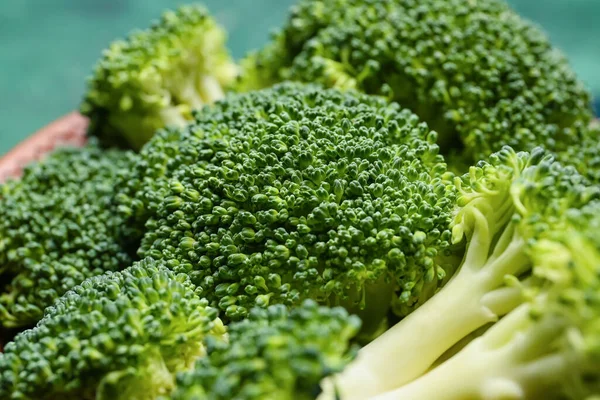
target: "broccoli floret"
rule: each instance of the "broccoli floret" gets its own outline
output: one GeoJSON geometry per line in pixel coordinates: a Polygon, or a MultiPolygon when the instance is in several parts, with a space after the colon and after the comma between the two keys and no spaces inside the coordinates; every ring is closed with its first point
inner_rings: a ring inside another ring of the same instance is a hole
{"type": "Polygon", "coordinates": [[[138,178],[137,196],[125,206],[128,213],[139,214],[131,205],[148,205],[140,213],[148,212],[149,217],[139,255],[167,260],[175,271],[188,273],[210,303],[224,312],[223,318],[235,320],[245,317],[252,307],[273,304],[297,305],[306,297],[330,305],[341,304],[378,324],[393,302],[400,313],[406,313],[423,301],[440,285],[451,266],[450,225],[456,192],[435,141],[436,135],[413,114],[381,98],[308,85],[287,83],[265,90],[230,97],[197,113],[195,123],[183,130],[176,145],[159,135],[144,147],[142,165],[150,165],[153,159],[166,161],[148,186],[138,178]],[[154,142],[158,151],[178,148],[170,159],[153,153],[154,142]]]}
{"type": "Polygon", "coordinates": [[[21,179],[8,181],[0,186],[0,326],[7,328],[24,327],[32,325],[41,318],[44,309],[67,291],[87,278],[111,270],[117,270],[129,266],[138,244],[131,243],[120,234],[123,220],[116,211],[114,200],[115,184],[118,176],[128,169],[131,162],[131,153],[116,150],[102,151],[96,143],[91,143],[82,148],[60,148],[41,161],[27,167],[21,179]]]}
{"type": "Polygon", "coordinates": [[[360,320],[354,316],[349,316],[345,309],[320,307],[314,302],[308,300],[290,312],[282,305],[272,305],[265,309],[257,308],[251,310],[247,319],[228,325],[229,342],[207,338],[207,356],[200,359],[192,372],[181,374],[177,380],[177,388],[171,399],[176,400],[227,400],[231,399],[246,400],[291,400],[314,399],[319,392],[319,382],[324,377],[341,370],[356,355],[356,348],[349,343],[359,330],[360,320]]]}
{"type": "Polygon", "coordinates": [[[529,301],[512,311],[453,357],[420,378],[398,389],[374,398],[378,400],[435,398],[440,400],[485,399],[596,399],[600,394],[600,249],[598,238],[600,203],[595,202],[581,210],[569,210],[571,226],[567,224],[538,242],[532,248],[534,271],[532,279],[536,280],[536,291],[528,290],[529,301]]]}
{"type": "Polygon", "coordinates": [[[572,145],[557,154],[562,163],[574,165],[592,184],[600,184],[600,122],[596,120],[591,123],[589,127],[582,136],[578,145],[572,145]]]}
{"type": "Polygon", "coordinates": [[[174,386],[176,372],[192,368],[197,358],[205,354],[204,340],[208,335],[219,340],[225,340],[223,323],[217,318],[217,311],[211,308],[194,293],[195,288],[186,275],[173,273],[160,262],[146,259],[120,272],[111,272],[88,279],[68,292],[47,310],[37,326],[20,334],[6,346],[4,353],[0,355],[0,398],[48,400],[53,399],[94,399],[98,400],[119,399],[155,400],[158,395],[168,394],[174,386]]]}
{"type": "MultiPolygon", "coordinates": [[[[563,235],[568,226],[568,215],[599,196],[599,188],[587,186],[584,178],[577,173],[573,167],[564,167],[538,148],[529,153],[517,153],[507,147],[471,169],[469,173],[456,181],[460,190],[453,225],[453,242],[462,241],[466,236],[467,248],[462,264],[446,285],[421,306],[389,330],[360,350],[356,361],[347,368],[333,381],[344,399],[364,399],[396,388],[411,381],[424,373],[454,345],[478,329],[496,321],[508,313],[520,316],[520,311],[512,311],[523,303],[531,293],[539,290],[546,294],[547,281],[552,281],[557,254],[542,249],[560,248],[551,237],[556,234],[563,235]]],[[[415,396],[408,392],[406,399],[434,398],[426,395],[415,396]]],[[[434,386],[438,392],[441,399],[445,393],[443,385],[434,386]]],[[[326,393],[332,391],[333,384],[330,380],[325,387],[326,393]]],[[[456,380],[456,384],[468,387],[464,378],[456,380]]],[[[504,329],[493,326],[488,332],[492,333],[504,329]]],[[[466,398],[489,398],[465,394],[466,398]]],[[[487,370],[483,358],[479,368],[487,370]]],[[[564,270],[559,269],[554,272],[560,276],[564,270]]],[[[572,257],[586,257],[585,252],[572,257]]],[[[506,317],[510,320],[521,317],[506,317]]]]}
{"type": "Polygon", "coordinates": [[[187,5],[164,13],[161,19],[146,30],[133,32],[126,39],[113,42],[103,54],[89,80],[89,86],[81,107],[82,113],[91,119],[90,134],[100,137],[104,143],[126,145],[139,149],[160,128],[171,125],[183,127],[192,116],[191,111],[222,98],[226,87],[233,82],[237,74],[237,69],[225,46],[226,34],[204,7],[187,5]]]}
{"type": "Polygon", "coordinates": [[[547,37],[535,26],[519,17],[503,0],[301,0],[292,10],[287,23],[264,48],[249,55],[242,63],[242,77],[237,89],[246,90],[266,87],[283,80],[314,82],[344,89],[353,88],[369,93],[385,95],[413,111],[434,130],[438,132],[441,152],[450,156],[448,163],[457,170],[469,166],[508,145],[519,151],[541,146],[551,151],[559,151],[579,143],[583,130],[592,116],[590,96],[568,64],[565,57],[552,47],[547,37]]]}

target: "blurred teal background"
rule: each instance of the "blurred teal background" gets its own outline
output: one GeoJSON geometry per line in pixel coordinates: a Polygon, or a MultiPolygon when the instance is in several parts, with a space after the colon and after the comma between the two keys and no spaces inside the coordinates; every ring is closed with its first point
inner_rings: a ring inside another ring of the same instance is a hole
{"type": "MultiPolygon", "coordinates": [[[[191,1],[145,0],[0,0],[0,156],[32,132],[77,107],[85,86],[85,79],[103,49],[114,39],[124,35],[133,28],[146,26],[164,10],[191,1]]],[[[520,13],[542,25],[554,41],[570,58],[575,69],[594,92],[600,95],[600,0],[508,0],[520,13]]],[[[229,32],[231,52],[238,59],[249,49],[257,47],[267,40],[269,32],[281,23],[294,0],[203,0],[206,5],[229,32]]]]}

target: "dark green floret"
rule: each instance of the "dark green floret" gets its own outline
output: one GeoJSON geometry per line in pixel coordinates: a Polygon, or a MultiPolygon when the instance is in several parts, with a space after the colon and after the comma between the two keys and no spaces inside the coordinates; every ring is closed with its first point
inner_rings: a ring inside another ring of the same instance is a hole
{"type": "Polygon", "coordinates": [[[194,287],[186,275],[173,273],[160,262],[146,259],[120,272],[110,272],[87,280],[67,293],[52,306],[46,309],[44,316],[35,328],[23,332],[7,345],[0,357],[0,399],[69,400],[154,400],[160,395],[168,394],[174,386],[176,372],[191,368],[198,357],[204,356],[206,349],[203,342],[208,335],[224,341],[224,328],[215,311],[194,293],[194,287]]]}
{"type": "Polygon", "coordinates": [[[145,30],[132,32],[126,39],[114,41],[103,54],[89,80],[88,89],[81,107],[82,113],[91,119],[90,133],[110,145],[118,144],[138,149],[151,138],[157,129],[167,126],[185,126],[192,117],[192,111],[223,97],[227,86],[232,83],[237,74],[237,68],[231,58],[225,45],[226,34],[204,7],[195,5],[187,5],[164,13],[160,19],[145,30]]]}
{"type": "Polygon", "coordinates": [[[120,175],[129,168],[131,154],[114,150],[104,152],[94,142],[82,148],[64,148],[57,150],[41,161],[27,167],[20,179],[8,181],[0,186],[0,325],[6,328],[30,326],[40,319],[44,309],[67,291],[87,278],[108,271],[121,269],[130,265],[136,247],[119,233],[124,220],[117,213],[114,201],[115,183],[120,175]]]}
{"type": "Polygon", "coordinates": [[[339,371],[353,359],[356,349],[349,342],[359,332],[360,320],[354,316],[349,316],[345,309],[319,306],[314,301],[307,301],[290,312],[282,305],[272,305],[265,309],[254,308],[245,320],[228,325],[229,342],[208,338],[207,343],[207,356],[199,360],[192,372],[181,374],[177,380],[177,389],[170,399],[174,400],[227,400],[231,399],[246,400],[313,400],[320,392],[319,384],[321,379],[339,371]]]}
{"type": "Polygon", "coordinates": [[[413,114],[381,98],[309,85],[283,84],[273,88],[241,95],[232,95],[197,114],[195,123],[182,131],[180,140],[173,143],[171,135],[158,135],[141,151],[142,165],[158,165],[148,160],[161,160],[158,175],[153,168],[150,186],[142,177],[131,191],[138,194],[123,207],[130,215],[149,215],[140,255],[166,259],[175,271],[187,273],[212,305],[224,311],[224,317],[235,320],[245,317],[252,307],[273,304],[295,305],[308,297],[324,304],[342,304],[353,310],[363,310],[377,324],[393,302],[402,315],[423,301],[441,284],[452,261],[445,260],[449,250],[451,212],[455,199],[455,190],[435,141],[436,135],[413,114]],[[174,157],[163,157],[164,148],[172,152],[174,157]]]}
{"type": "Polygon", "coordinates": [[[552,151],[561,151],[572,145],[579,146],[582,133],[592,116],[590,97],[562,54],[555,48],[541,30],[515,13],[503,0],[301,0],[292,9],[286,24],[265,47],[251,54],[242,62],[243,73],[237,89],[246,90],[266,87],[283,80],[314,82],[343,89],[357,89],[368,93],[384,95],[410,109],[438,133],[441,152],[453,156],[448,160],[452,167],[466,170],[469,166],[508,145],[518,151],[540,146],[552,151]]]}

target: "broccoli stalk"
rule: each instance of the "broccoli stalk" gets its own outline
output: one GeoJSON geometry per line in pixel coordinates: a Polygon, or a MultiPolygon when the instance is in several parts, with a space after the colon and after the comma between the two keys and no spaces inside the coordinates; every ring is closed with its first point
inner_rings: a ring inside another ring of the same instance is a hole
{"type": "Polygon", "coordinates": [[[184,127],[192,117],[192,111],[223,98],[226,88],[237,76],[237,68],[231,59],[225,46],[226,34],[202,6],[183,6],[176,10],[165,12],[160,20],[145,31],[136,31],[125,39],[112,43],[96,66],[93,76],[89,79],[89,88],[80,110],[91,119],[90,133],[101,138],[104,143],[126,145],[138,150],[151,138],[157,129],[167,126],[184,127]]]}
{"type": "MultiPolygon", "coordinates": [[[[467,249],[462,263],[458,270],[438,292],[421,306],[360,351],[356,361],[338,376],[324,384],[323,398],[330,398],[334,389],[340,390],[344,399],[364,399],[398,387],[424,374],[441,356],[471,333],[511,312],[525,300],[523,289],[531,274],[536,252],[531,250],[530,243],[549,222],[550,218],[544,219],[538,216],[551,202],[536,202],[536,185],[542,187],[547,196],[550,191],[543,185],[550,181],[558,187],[572,179],[570,169],[564,171],[564,182],[558,180],[552,158],[547,156],[538,148],[530,154],[523,153],[517,154],[508,147],[493,156],[490,164],[472,168],[469,175],[462,178],[470,183],[464,187],[460,179],[457,183],[461,193],[453,225],[453,242],[467,238],[467,249]]],[[[577,190],[582,189],[578,185],[573,191],[571,205],[588,198],[586,194],[576,195],[577,190]]],[[[549,193],[555,204],[564,201],[561,193],[549,193]]],[[[549,255],[545,262],[553,258],[549,255]]]]}
{"type": "MultiPolygon", "coordinates": [[[[452,357],[419,378],[399,388],[375,397],[376,400],[413,399],[425,399],[434,398],[443,400],[478,399],[583,399],[600,393],[600,290],[599,272],[600,254],[597,238],[586,237],[585,226],[591,227],[598,223],[598,202],[593,202],[586,210],[574,210],[580,217],[592,209],[596,215],[587,215],[594,223],[579,220],[578,226],[564,227],[536,243],[532,250],[532,260],[535,271],[533,278],[537,283],[526,288],[529,292],[528,301],[515,309],[452,357]]],[[[588,233],[597,236],[597,229],[590,229],[588,233]]]]}
{"type": "Polygon", "coordinates": [[[445,400],[474,399],[545,399],[551,389],[556,387],[574,368],[578,370],[584,368],[576,351],[570,348],[556,348],[555,342],[560,340],[567,334],[569,323],[565,318],[550,316],[538,321],[532,318],[533,310],[531,304],[523,304],[493,326],[482,336],[477,338],[455,356],[423,376],[397,389],[375,397],[372,400],[419,399],[436,399],[445,400]]]}

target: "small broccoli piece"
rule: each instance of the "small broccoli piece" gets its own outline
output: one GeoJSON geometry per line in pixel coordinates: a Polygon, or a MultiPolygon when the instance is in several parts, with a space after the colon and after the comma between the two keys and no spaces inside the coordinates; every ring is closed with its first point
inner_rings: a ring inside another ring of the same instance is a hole
{"type": "Polygon", "coordinates": [[[88,279],[67,293],[52,306],[46,309],[43,319],[35,327],[20,334],[6,346],[4,353],[0,355],[0,398],[48,400],[52,399],[141,400],[153,400],[160,395],[167,394],[174,387],[175,373],[192,367],[197,358],[205,354],[204,339],[208,336],[224,341],[224,327],[217,317],[217,311],[211,308],[193,292],[195,288],[184,274],[175,274],[161,263],[148,259],[137,263],[121,272],[111,272],[88,279]]]}
{"type": "Polygon", "coordinates": [[[96,66],[81,108],[82,113],[91,119],[90,133],[101,138],[105,143],[126,145],[138,150],[158,129],[167,126],[184,126],[192,116],[191,111],[222,98],[226,87],[234,80],[237,74],[237,68],[230,57],[225,46],[226,34],[204,7],[187,5],[164,13],[161,19],[146,30],[133,32],[126,39],[116,41],[106,50],[96,66]]]}
{"type": "Polygon", "coordinates": [[[471,165],[507,145],[519,151],[541,146],[551,151],[559,151],[579,143],[583,130],[592,116],[590,96],[569,66],[565,57],[552,47],[547,37],[535,26],[521,18],[502,0],[301,0],[293,8],[286,24],[263,49],[250,54],[242,63],[242,76],[237,89],[248,90],[265,87],[284,80],[315,82],[343,89],[357,89],[368,93],[385,95],[413,111],[434,130],[439,133],[439,143],[442,153],[449,155],[448,163],[456,169],[471,165]]]}
{"type": "MultiPolygon", "coordinates": [[[[333,387],[341,392],[343,400],[364,399],[394,389],[413,380],[426,372],[437,359],[462,340],[478,329],[496,321],[523,303],[528,293],[544,287],[545,281],[538,282],[535,277],[550,274],[556,256],[553,252],[541,250],[554,232],[563,232],[567,226],[568,215],[599,196],[598,188],[589,186],[573,167],[564,167],[539,148],[529,153],[523,152],[517,153],[506,147],[490,157],[488,162],[481,162],[461,178],[457,178],[457,185],[460,189],[453,225],[453,242],[459,242],[466,238],[467,246],[463,262],[447,284],[421,306],[379,337],[361,349],[356,360],[338,376],[326,383],[323,398],[332,398],[333,387]]],[[[425,396],[407,397],[407,399],[434,398],[425,396]]],[[[438,385],[436,390],[443,391],[438,385]]]]}
{"type": "Polygon", "coordinates": [[[600,122],[596,120],[590,124],[589,128],[585,131],[580,140],[579,144],[570,146],[557,154],[562,163],[574,165],[592,184],[600,184],[600,122]]]}
{"type": "Polygon", "coordinates": [[[40,319],[44,309],[67,291],[89,277],[128,266],[138,244],[131,243],[121,235],[122,218],[118,215],[114,201],[115,183],[118,176],[128,169],[131,162],[130,153],[115,150],[103,151],[93,142],[82,148],[66,148],[58,149],[41,161],[27,167],[22,177],[0,185],[0,325],[6,328],[18,328],[32,325],[40,319]]]}
{"type": "Polygon", "coordinates": [[[314,399],[319,392],[319,382],[323,377],[339,371],[352,360],[356,352],[350,341],[359,331],[360,321],[357,317],[348,315],[346,309],[321,307],[314,302],[308,300],[290,312],[282,305],[272,305],[265,309],[257,308],[251,310],[247,319],[228,325],[229,342],[207,338],[207,356],[200,359],[192,372],[180,374],[177,380],[177,388],[171,400],[227,400],[231,399],[246,400],[304,400],[314,399]]]}
{"type": "Polygon", "coordinates": [[[534,268],[533,279],[538,280],[535,293],[529,288],[529,301],[512,311],[453,357],[420,378],[398,389],[374,398],[378,400],[435,398],[440,400],[485,399],[596,399],[600,394],[600,249],[598,238],[600,203],[596,202],[582,210],[569,210],[572,226],[567,225],[536,243],[532,249],[534,268]]]}
{"type": "Polygon", "coordinates": [[[129,214],[148,213],[149,217],[139,255],[168,260],[174,271],[187,273],[210,303],[224,312],[223,319],[234,320],[244,318],[252,307],[273,304],[297,305],[306,297],[328,305],[342,304],[365,318],[371,317],[373,330],[394,302],[399,312],[406,313],[428,297],[440,285],[452,263],[445,258],[450,254],[450,225],[456,192],[435,143],[435,134],[413,114],[381,98],[308,85],[288,83],[260,91],[230,97],[197,114],[196,122],[183,130],[177,145],[160,135],[148,143],[141,155],[143,165],[157,165],[152,160],[165,160],[150,184],[142,178],[132,182],[141,183],[136,196],[124,207],[129,214]],[[153,153],[154,142],[159,153],[169,148],[174,154],[170,158],[153,153]],[[135,206],[147,206],[139,212],[135,206]]]}

